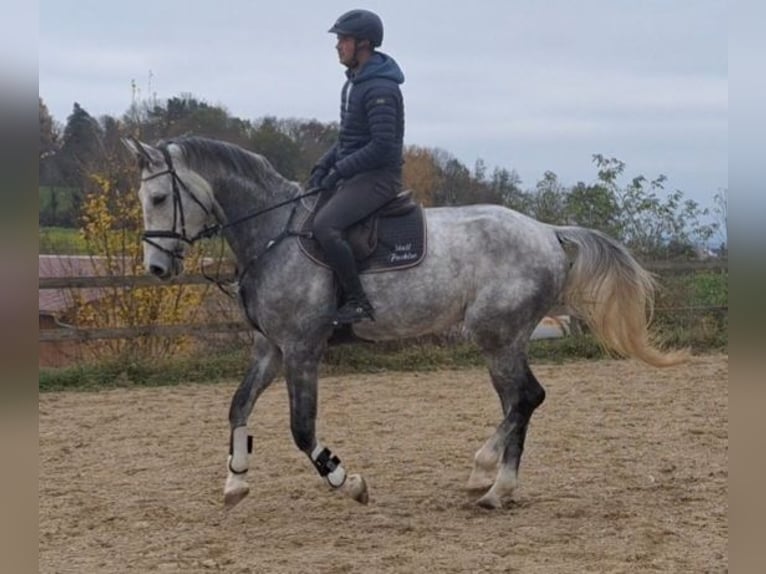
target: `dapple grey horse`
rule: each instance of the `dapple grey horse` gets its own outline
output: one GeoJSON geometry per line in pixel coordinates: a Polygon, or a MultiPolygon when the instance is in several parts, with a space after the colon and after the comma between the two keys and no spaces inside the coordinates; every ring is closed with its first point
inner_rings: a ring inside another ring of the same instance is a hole
{"type": "MultiPolygon", "coordinates": [[[[380,341],[438,333],[458,324],[483,352],[504,415],[494,432],[475,454],[467,487],[481,494],[476,503],[485,508],[499,508],[515,487],[530,416],[546,396],[528,363],[527,350],[531,333],[549,309],[561,303],[584,321],[604,346],[622,356],[633,357],[655,366],[673,365],[686,359],[686,351],[665,352],[653,344],[648,328],[655,286],[652,278],[620,243],[595,230],[548,225],[498,205],[426,208],[428,254],[420,265],[403,270],[362,275],[363,286],[376,310],[376,321],[356,323],[352,332],[363,340],[380,341]]],[[[367,484],[360,474],[349,474],[337,456],[316,438],[318,366],[333,332],[331,318],[336,292],[332,272],[305,256],[289,229],[294,211],[307,211],[313,202],[299,185],[284,178],[261,156],[231,144],[198,137],[185,137],[152,146],[131,138],[124,141],[138,159],[142,176],[138,193],[144,216],[144,260],[147,271],[163,280],[181,272],[183,254],[188,245],[214,231],[221,231],[238,260],[240,297],[246,317],[256,327],[253,360],[232,399],[229,416],[231,436],[223,503],[231,508],[250,492],[246,477],[252,445],[246,424],[256,401],[283,367],[289,393],[292,437],[328,485],[359,502],[368,502],[367,484]]]]}

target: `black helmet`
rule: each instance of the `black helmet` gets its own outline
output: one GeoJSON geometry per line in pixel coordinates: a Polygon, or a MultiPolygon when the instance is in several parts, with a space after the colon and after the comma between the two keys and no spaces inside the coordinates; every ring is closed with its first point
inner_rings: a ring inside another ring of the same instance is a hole
{"type": "Polygon", "coordinates": [[[368,40],[373,48],[381,45],[383,40],[383,25],[381,19],[374,13],[370,11],[362,9],[356,9],[347,12],[340,16],[335,23],[327,32],[332,33],[351,36],[360,40],[368,40]]]}

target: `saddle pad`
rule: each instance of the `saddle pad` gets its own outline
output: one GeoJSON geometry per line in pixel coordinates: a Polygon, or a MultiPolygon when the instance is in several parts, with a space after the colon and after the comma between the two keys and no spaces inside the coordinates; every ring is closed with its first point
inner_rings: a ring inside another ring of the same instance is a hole
{"type": "MultiPolygon", "coordinates": [[[[377,246],[373,253],[366,258],[358,262],[359,273],[373,273],[413,267],[419,264],[424,259],[427,250],[425,213],[421,205],[417,207],[404,215],[378,218],[377,223],[378,232],[377,237],[377,246]]],[[[300,236],[299,241],[301,249],[310,259],[319,264],[328,267],[318,242],[312,238],[300,236]]]]}

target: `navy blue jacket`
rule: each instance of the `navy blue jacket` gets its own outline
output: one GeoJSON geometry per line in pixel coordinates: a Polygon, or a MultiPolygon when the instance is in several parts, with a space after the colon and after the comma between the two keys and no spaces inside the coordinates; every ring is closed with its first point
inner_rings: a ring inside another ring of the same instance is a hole
{"type": "Polygon", "coordinates": [[[394,59],[382,52],[375,52],[356,75],[350,70],[346,71],[347,79],[341,92],[341,112],[340,131],[338,140],[319,162],[319,166],[326,170],[334,167],[343,178],[347,179],[361,172],[388,167],[401,169],[403,161],[404,111],[403,100],[399,85],[404,82],[404,75],[394,59]]]}

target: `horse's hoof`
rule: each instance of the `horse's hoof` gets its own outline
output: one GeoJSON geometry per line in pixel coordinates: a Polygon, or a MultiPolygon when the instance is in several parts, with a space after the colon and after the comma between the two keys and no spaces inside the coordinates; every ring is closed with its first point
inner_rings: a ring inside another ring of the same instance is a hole
{"type": "Polygon", "coordinates": [[[497,495],[491,493],[487,493],[475,502],[480,507],[491,510],[498,509],[502,508],[502,503],[500,499],[497,495]]]}
{"type": "Polygon", "coordinates": [[[246,485],[240,485],[225,492],[224,495],[224,505],[227,510],[232,508],[235,506],[249,494],[249,487],[246,485]]]}
{"type": "Polygon", "coordinates": [[[357,474],[353,474],[348,476],[345,482],[341,488],[344,492],[348,496],[361,504],[366,505],[369,501],[369,496],[366,482],[362,476],[357,474]]]}
{"type": "Polygon", "coordinates": [[[483,476],[472,473],[465,487],[469,491],[485,491],[489,489],[494,482],[494,476],[483,476]]]}

